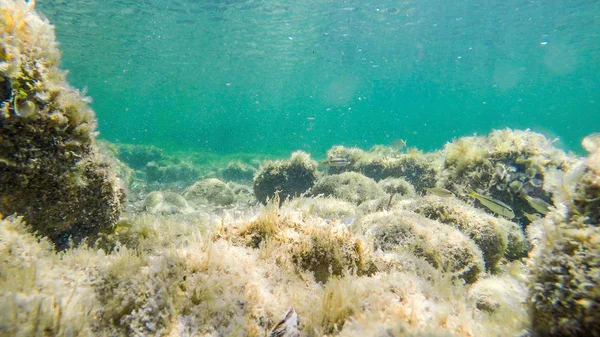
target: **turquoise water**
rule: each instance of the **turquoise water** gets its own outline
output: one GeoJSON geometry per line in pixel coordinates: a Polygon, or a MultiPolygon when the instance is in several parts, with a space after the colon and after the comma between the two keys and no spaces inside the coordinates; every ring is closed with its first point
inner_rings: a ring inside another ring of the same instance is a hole
{"type": "Polygon", "coordinates": [[[427,150],[441,148],[445,142],[464,135],[488,133],[493,128],[527,128],[560,138],[565,149],[578,151],[580,138],[600,128],[600,1],[560,1],[343,1],[143,0],[136,1],[98,0],[38,0],[37,8],[55,24],[63,55],[63,67],[70,70],[69,81],[78,88],[87,87],[97,114],[101,136],[109,141],[152,145],[175,150],[211,151],[224,154],[241,152],[285,155],[299,148],[320,156],[335,143],[368,148],[375,144],[388,144],[401,137],[410,145],[427,150]]]}

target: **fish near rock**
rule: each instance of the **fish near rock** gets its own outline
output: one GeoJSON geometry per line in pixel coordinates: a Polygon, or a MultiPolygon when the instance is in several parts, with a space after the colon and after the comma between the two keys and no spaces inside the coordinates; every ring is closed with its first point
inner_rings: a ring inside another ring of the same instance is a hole
{"type": "Polygon", "coordinates": [[[436,195],[442,197],[453,197],[455,196],[454,193],[446,189],[442,188],[432,187],[434,188],[424,188],[424,190],[428,192],[430,194],[436,195]]]}
{"type": "Polygon", "coordinates": [[[472,191],[467,194],[480,202],[480,203],[493,212],[497,214],[505,217],[512,220],[515,216],[515,214],[511,207],[499,200],[486,196],[480,194],[472,191]]]}
{"type": "Polygon", "coordinates": [[[352,163],[346,158],[330,158],[326,160],[319,163],[319,165],[329,167],[344,167],[349,165],[352,163]]]}

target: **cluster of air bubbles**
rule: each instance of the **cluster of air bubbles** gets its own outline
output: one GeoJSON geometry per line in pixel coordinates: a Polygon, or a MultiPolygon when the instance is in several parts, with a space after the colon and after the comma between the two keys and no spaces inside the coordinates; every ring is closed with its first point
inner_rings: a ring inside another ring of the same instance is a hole
{"type": "Polygon", "coordinates": [[[491,185],[500,191],[507,191],[512,194],[517,195],[524,191],[529,194],[535,190],[539,190],[542,186],[543,182],[542,175],[543,169],[541,166],[534,164],[529,165],[524,170],[511,165],[506,165],[503,163],[497,163],[492,178],[491,185]]]}

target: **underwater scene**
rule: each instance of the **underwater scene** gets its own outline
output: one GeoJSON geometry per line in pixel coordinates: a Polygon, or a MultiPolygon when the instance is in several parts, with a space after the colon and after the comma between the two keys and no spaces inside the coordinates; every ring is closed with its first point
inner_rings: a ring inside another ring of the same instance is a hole
{"type": "Polygon", "coordinates": [[[424,1],[110,0],[0,0],[0,336],[254,336],[258,337],[343,336],[600,336],[600,1],[424,1]]]}

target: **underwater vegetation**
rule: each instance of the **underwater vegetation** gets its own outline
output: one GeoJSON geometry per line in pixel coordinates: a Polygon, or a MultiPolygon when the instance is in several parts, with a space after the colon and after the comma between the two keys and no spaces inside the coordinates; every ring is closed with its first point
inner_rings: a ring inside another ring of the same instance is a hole
{"type": "Polygon", "coordinates": [[[37,15],[31,2],[6,0],[0,4],[1,77],[0,156],[0,336],[263,336],[287,331],[294,336],[600,336],[600,142],[595,134],[581,141],[588,154],[582,158],[556,148],[543,135],[526,130],[496,130],[485,136],[459,138],[433,153],[377,146],[370,150],[334,146],[321,165],[301,150],[284,160],[211,160],[196,154],[171,154],[151,146],[100,144],[95,140],[93,114],[81,93],[69,87],[58,67],[58,53],[51,25],[37,15]]]}

